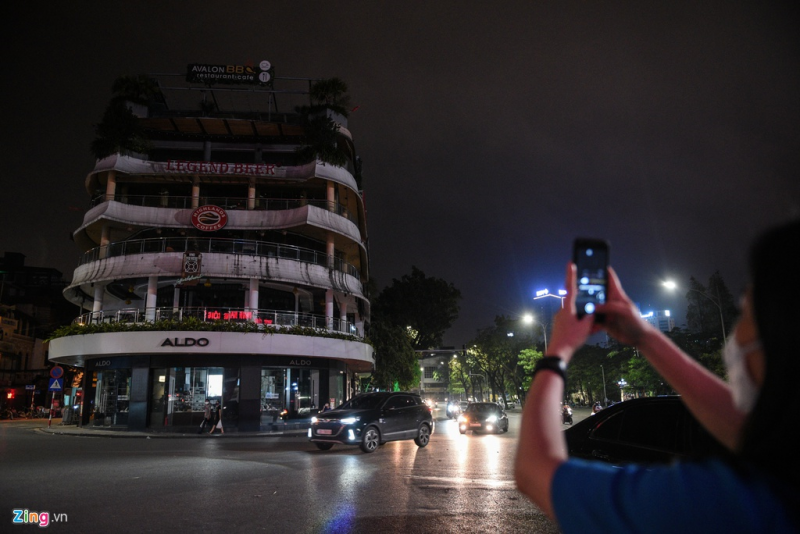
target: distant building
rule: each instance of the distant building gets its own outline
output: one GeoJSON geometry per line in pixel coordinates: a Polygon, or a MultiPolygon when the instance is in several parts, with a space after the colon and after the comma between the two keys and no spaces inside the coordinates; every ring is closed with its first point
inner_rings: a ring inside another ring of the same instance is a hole
{"type": "Polygon", "coordinates": [[[450,393],[450,373],[449,360],[460,351],[453,349],[437,349],[435,350],[419,350],[417,351],[421,373],[420,388],[420,393],[425,400],[429,399],[441,403],[449,399],[450,393]]]}
{"type": "Polygon", "coordinates": [[[642,314],[641,317],[658,329],[663,332],[669,332],[676,326],[669,310],[660,310],[662,311],[650,312],[646,314],[642,314]]]}
{"type": "Polygon", "coordinates": [[[358,391],[358,375],[374,370],[373,348],[365,338],[371,310],[364,288],[369,278],[366,215],[361,187],[360,164],[345,118],[329,110],[299,114],[300,106],[310,106],[309,88],[315,80],[274,78],[268,61],[252,66],[189,65],[185,74],[159,75],[159,92],[146,104],[126,102],[146,154],[123,149],[96,162],[83,182],[92,203],[72,237],[83,253],[63,296],[82,310],[75,323],[103,325],[130,324],[136,330],[101,332],[57,338],[50,343],[50,360],[84,368],[82,425],[185,431],[201,424],[205,399],[222,402],[225,429],[254,430],[270,428],[277,412],[307,417],[325,404],[338,405],[358,391]],[[340,165],[305,156],[298,149],[320,142],[340,165]],[[149,324],[193,324],[194,328],[180,331],[145,327],[149,324]],[[320,141],[309,132],[321,123],[329,135],[320,141]]]}

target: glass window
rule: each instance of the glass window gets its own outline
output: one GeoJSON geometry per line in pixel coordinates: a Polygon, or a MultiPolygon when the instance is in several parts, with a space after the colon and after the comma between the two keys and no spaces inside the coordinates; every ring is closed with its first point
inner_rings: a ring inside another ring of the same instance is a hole
{"type": "Polygon", "coordinates": [[[424,370],[424,378],[427,379],[433,379],[434,377],[434,372],[435,368],[433,367],[425,367],[424,370]]]}
{"type": "Polygon", "coordinates": [[[96,372],[96,381],[94,417],[94,424],[100,426],[110,426],[127,425],[130,399],[131,375],[131,369],[112,369],[96,372]]]}
{"type": "Polygon", "coordinates": [[[198,427],[204,416],[204,405],[206,398],[213,403],[219,399],[223,410],[223,423],[234,424],[238,418],[239,384],[239,368],[176,367],[164,369],[153,369],[151,381],[150,427],[198,427]]]}

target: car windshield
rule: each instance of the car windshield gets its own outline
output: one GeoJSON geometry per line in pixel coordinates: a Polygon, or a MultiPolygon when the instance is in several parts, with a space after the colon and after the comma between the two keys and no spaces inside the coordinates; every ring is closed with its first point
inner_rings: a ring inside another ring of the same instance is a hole
{"type": "Polygon", "coordinates": [[[489,403],[474,403],[469,405],[466,411],[473,413],[487,413],[496,411],[498,409],[497,405],[489,403]]]}
{"type": "Polygon", "coordinates": [[[361,395],[353,398],[341,405],[338,409],[375,409],[382,405],[387,398],[383,396],[371,395],[361,395]]]}

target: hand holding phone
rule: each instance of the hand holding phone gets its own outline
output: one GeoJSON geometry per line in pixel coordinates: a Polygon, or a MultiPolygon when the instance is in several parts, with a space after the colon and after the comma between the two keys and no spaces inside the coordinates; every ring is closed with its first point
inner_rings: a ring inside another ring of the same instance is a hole
{"type": "MultiPolygon", "coordinates": [[[[600,239],[579,238],[574,241],[573,252],[573,260],[577,269],[577,291],[575,303],[578,318],[595,314],[597,306],[605,303],[608,292],[608,281],[609,245],[607,241],[600,239]]],[[[602,322],[604,318],[600,313],[595,316],[595,322],[602,322]]]]}

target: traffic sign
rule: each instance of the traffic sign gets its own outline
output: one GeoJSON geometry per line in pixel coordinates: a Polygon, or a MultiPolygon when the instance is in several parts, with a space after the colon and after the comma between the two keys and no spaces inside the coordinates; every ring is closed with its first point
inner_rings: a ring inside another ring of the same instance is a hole
{"type": "Polygon", "coordinates": [[[27,390],[35,390],[35,385],[26,385],[25,388],[27,390]]]}
{"type": "Polygon", "coordinates": [[[50,376],[55,379],[59,379],[63,377],[64,373],[64,369],[62,367],[58,366],[54,366],[50,371],[50,376]]]}
{"type": "Polygon", "coordinates": [[[51,391],[61,391],[63,388],[63,379],[59,378],[51,378],[50,380],[50,384],[48,390],[51,391]]]}

